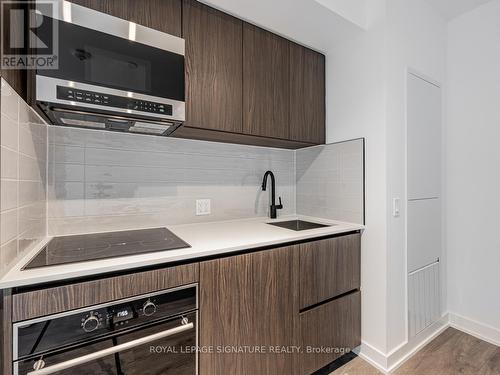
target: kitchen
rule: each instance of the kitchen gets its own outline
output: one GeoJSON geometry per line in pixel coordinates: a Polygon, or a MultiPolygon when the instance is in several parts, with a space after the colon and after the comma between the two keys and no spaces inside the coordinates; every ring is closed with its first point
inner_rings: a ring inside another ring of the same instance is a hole
{"type": "MultiPolygon", "coordinates": [[[[26,58],[27,51],[4,46],[22,42],[14,35],[27,33],[23,26],[30,18],[38,57],[56,60],[56,68],[2,69],[1,124],[1,217],[0,277],[2,325],[1,373],[6,374],[263,374],[275,372],[291,374],[466,373],[499,373],[496,308],[474,294],[476,310],[465,302],[469,288],[455,286],[462,258],[470,255],[456,242],[459,225],[452,217],[461,184],[452,184],[460,146],[456,115],[463,76],[467,76],[455,38],[488,12],[498,15],[498,0],[459,9],[449,4],[430,5],[424,0],[353,2],[351,7],[317,0],[263,2],[249,8],[241,1],[149,0],[95,0],[17,2],[1,1],[9,37],[4,36],[2,54],[26,58]],[[432,367],[437,355],[444,365],[432,367]],[[305,15],[312,21],[294,22],[305,15]],[[450,350],[453,339],[462,344],[450,350]]],[[[489,262],[474,263],[479,275],[489,262]]],[[[488,251],[486,238],[477,251],[488,251]]]]}

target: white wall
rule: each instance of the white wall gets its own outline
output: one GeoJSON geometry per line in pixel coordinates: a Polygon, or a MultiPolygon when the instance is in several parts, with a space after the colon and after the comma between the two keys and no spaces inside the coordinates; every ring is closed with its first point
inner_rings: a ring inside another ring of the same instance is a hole
{"type": "Polygon", "coordinates": [[[46,180],[47,142],[47,127],[30,107],[26,104],[9,84],[2,77],[0,101],[1,107],[0,128],[1,149],[0,157],[1,161],[0,176],[0,277],[4,273],[46,236],[47,227],[46,212],[46,180]]]}
{"type": "Polygon", "coordinates": [[[362,316],[362,341],[377,355],[386,356],[407,342],[407,331],[405,213],[404,206],[400,218],[393,218],[391,214],[392,197],[400,197],[403,203],[406,197],[405,124],[406,83],[407,69],[412,68],[440,82],[444,82],[445,70],[446,23],[424,0],[387,0],[370,3],[369,28],[365,34],[346,39],[345,43],[333,46],[327,57],[327,141],[336,141],[357,137],[366,137],[366,230],[363,237],[362,278],[363,305],[362,316]]]}
{"type": "Polygon", "coordinates": [[[446,230],[449,261],[448,277],[449,287],[449,311],[492,328],[500,336],[500,299],[497,294],[500,283],[500,243],[498,214],[500,210],[500,174],[498,170],[500,163],[500,41],[500,0],[494,0],[452,21],[448,28],[448,83],[446,140],[447,138],[446,169],[447,186],[446,190],[447,204],[446,214],[447,220],[446,230]]]}
{"type": "Polygon", "coordinates": [[[361,285],[363,306],[362,311],[362,342],[377,351],[384,353],[386,349],[387,316],[386,305],[386,275],[387,271],[386,254],[386,168],[386,121],[385,117],[386,89],[386,45],[385,22],[385,0],[369,1],[368,15],[370,20],[368,29],[365,33],[351,37],[346,37],[343,43],[331,46],[330,51],[327,55],[327,143],[365,137],[365,200],[366,228],[362,237],[361,285]]]}
{"type": "Polygon", "coordinates": [[[429,78],[442,84],[445,80],[446,46],[446,22],[425,0],[388,0],[387,7],[388,42],[387,79],[387,165],[387,220],[388,224],[387,273],[387,319],[390,323],[387,328],[387,349],[388,353],[405,343],[407,339],[406,234],[406,214],[404,204],[402,206],[401,215],[397,218],[392,217],[392,198],[397,197],[401,198],[401,202],[406,202],[406,85],[408,68],[415,70],[429,78]]]}

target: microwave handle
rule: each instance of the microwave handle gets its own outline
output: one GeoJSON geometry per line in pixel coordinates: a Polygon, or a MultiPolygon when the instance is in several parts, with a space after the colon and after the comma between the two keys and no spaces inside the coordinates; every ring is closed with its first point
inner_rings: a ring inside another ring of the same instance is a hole
{"type": "Polygon", "coordinates": [[[187,323],[187,320],[183,319],[182,325],[174,328],[141,338],[128,342],[86,355],[63,362],[44,368],[38,369],[27,373],[27,375],[48,375],[96,360],[104,357],[142,345],[170,336],[190,330],[194,328],[194,323],[187,323]]]}

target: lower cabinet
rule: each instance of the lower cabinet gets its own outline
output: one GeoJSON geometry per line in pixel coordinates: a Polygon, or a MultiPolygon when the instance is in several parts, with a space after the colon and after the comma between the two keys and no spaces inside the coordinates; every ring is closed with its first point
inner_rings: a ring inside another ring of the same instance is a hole
{"type": "MultiPolygon", "coordinates": [[[[262,251],[201,262],[199,278],[200,288],[200,375],[236,374],[277,374],[308,375],[320,369],[360,344],[361,315],[359,287],[354,283],[353,289],[348,291],[343,289],[346,285],[341,278],[337,278],[343,285],[336,289],[332,279],[329,285],[334,291],[341,289],[343,293],[320,303],[304,307],[302,294],[306,290],[302,287],[304,273],[316,273],[322,266],[309,259],[314,248],[323,255],[331,245],[333,259],[345,259],[337,256],[339,247],[344,251],[352,250],[354,258],[347,257],[345,270],[337,265],[331,270],[339,274],[344,272],[357,274],[357,267],[352,264],[356,260],[360,245],[357,237],[347,237],[346,241],[334,239],[310,242],[303,244],[262,251]],[[303,264],[307,258],[307,268],[303,264]]],[[[324,255],[315,260],[325,263],[324,255]]]]}
{"type": "Polygon", "coordinates": [[[361,299],[360,292],[358,291],[338,299],[319,306],[300,314],[300,341],[303,348],[300,361],[300,374],[310,374],[332,362],[356,347],[361,344],[361,332],[360,328],[361,314],[361,299]]]}
{"type": "Polygon", "coordinates": [[[200,360],[200,375],[241,374],[294,374],[296,353],[274,353],[285,347],[295,346],[297,341],[298,307],[297,288],[293,286],[296,282],[294,275],[296,267],[295,255],[297,248],[293,246],[229,257],[200,263],[200,343],[201,347],[200,360]]]}
{"type": "Polygon", "coordinates": [[[300,244],[300,308],[303,309],[360,288],[360,247],[361,234],[353,234],[300,244]]]}

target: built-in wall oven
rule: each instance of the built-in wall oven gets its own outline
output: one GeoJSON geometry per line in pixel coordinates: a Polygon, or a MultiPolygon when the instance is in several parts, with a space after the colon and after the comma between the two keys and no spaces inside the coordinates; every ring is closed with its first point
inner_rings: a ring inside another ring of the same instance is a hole
{"type": "Polygon", "coordinates": [[[136,297],[16,323],[13,327],[13,341],[14,375],[89,375],[196,375],[198,370],[197,339],[197,319],[198,315],[197,288],[196,284],[136,297]]]}
{"type": "Polygon", "coordinates": [[[36,32],[41,40],[48,40],[53,33],[57,69],[38,68],[35,73],[35,101],[53,124],[57,125],[157,135],[170,135],[185,119],[185,78],[184,65],[185,43],[183,39],[122,19],[62,0],[57,0],[54,7],[40,7],[37,13],[40,18],[36,32]]]}

